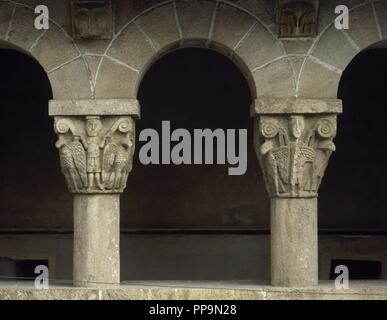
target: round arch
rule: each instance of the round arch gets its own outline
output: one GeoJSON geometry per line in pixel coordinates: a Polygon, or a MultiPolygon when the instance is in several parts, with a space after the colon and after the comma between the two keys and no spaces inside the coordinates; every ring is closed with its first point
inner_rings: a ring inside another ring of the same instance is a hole
{"type": "Polygon", "coordinates": [[[296,96],[311,98],[337,98],[340,80],[345,69],[355,57],[362,51],[382,43],[387,40],[387,29],[385,24],[383,24],[383,14],[387,6],[387,1],[373,0],[375,1],[363,1],[349,5],[349,30],[337,30],[334,23],[336,17],[333,13],[333,7],[331,16],[320,22],[320,24],[325,23],[323,29],[318,36],[313,42],[307,53],[302,58],[302,62],[295,92],[296,96]]]}
{"type": "MultiPolygon", "coordinates": [[[[44,69],[48,76],[52,87],[54,99],[73,99],[92,98],[93,94],[92,77],[85,57],[78,46],[62,25],[53,19],[50,19],[49,30],[37,30],[34,26],[34,22],[36,15],[32,6],[10,0],[0,1],[0,48],[10,48],[28,54],[36,59],[44,69]]],[[[65,12],[66,1],[54,3],[53,11],[65,12]]]]}
{"type": "Polygon", "coordinates": [[[165,1],[143,11],[137,15],[121,28],[107,48],[98,68],[95,92],[96,98],[102,98],[123,97],[136,98],[139,85],[143,76],[154,61],[165,54],[179,48],[196,47],[209,48],[229,57],[242,71],[249,83],[253,97],[262,96],[286,96],[293,95],[294,89],[294,75],[290,64],[286,57],[286,52],[268,25],[248,10],[229,1],[216,2],[212,1],[187,2],[183,1],[165,1]]]}

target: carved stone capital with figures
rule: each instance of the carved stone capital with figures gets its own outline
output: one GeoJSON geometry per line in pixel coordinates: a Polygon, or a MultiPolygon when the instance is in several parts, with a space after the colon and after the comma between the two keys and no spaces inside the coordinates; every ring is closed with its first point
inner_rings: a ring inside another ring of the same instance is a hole
{"type": "Polygon", "coordinates": [[[59,151],[61,170],[65,177],[70,192],[78,194],[111,194],[122,193],[125,189],[128,176],[131,170],[135,146],[135,120],[139,115],[138,103],[134,100],[80,100],[76,101],[50,101],[50,114],[55,120],[54,129],[58,136],[56,146],[59,151]]]}
{"type": "Polygon", "coordinates": [[[255,104],[253,110],[255,125],[255,148],[264,176],[267,190],[271,198],[310,198],[317,197],[319,187],[323,178],[330,157],[336,148],[333,140],[336,135],[336,124],[337,114],[341,113],[341,102],[334,100],[290,99],[258,99],[255,104]]]}

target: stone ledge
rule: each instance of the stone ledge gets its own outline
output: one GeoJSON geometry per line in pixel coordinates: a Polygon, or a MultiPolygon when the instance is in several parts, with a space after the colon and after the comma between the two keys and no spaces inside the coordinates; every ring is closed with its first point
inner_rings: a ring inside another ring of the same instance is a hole
{"type": "Polygon", "coordinates": [[[352,281],[348,290],[335,290],[333,281],[320,282],[319,286],[302,288],[287,288],[258,285],[253,282],[226,282],[166,281],[150,282],[125,282],[118,288],[75,288],[67,286],[51,286],[49,290],[37,290],[33,288],[32,284],[4,282],[0,284],[0,300],[33,300],[37,299],[52,300],[204,300],[296,300],[365,300],[370,299],[387,300],[387,281],[352,281]]]}
{"type": "Polygon", "coordinates": [[[342,101],[335,99],[309,99],[287,98],[260,98],[255,100],[251,107],[251,116],[254,117],[258,114],[318,114],[325,113],[338,114],[342,113],[342,101]]]}
{"type": "Polygon", "coordinates": [[[89,116],[130,115],[138,119],[140,118],[140,105],[137,99],[97,99],[93,100],[89,99],[83,100],[51,100],[49,103],[49,116],[89,116]]]}

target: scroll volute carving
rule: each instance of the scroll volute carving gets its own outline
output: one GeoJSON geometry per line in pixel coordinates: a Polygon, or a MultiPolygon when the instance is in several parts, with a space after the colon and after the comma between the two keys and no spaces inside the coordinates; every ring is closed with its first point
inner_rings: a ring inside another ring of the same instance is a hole
{"type": "Polygon", "coordinates": [[[291,198],[304,197],[316,197],[321,182],[330,157],[335,148],[333,140],[336,134],[336,116],[314,116],[292,115],[286,117],[264,116],[257,118],[256,131],[256,151],[262,167],[268,192],[272,198],[279,197],[291,198]]]}
{"type": "Polygon", "coordinates": [[[55,130],[59,138],[55,145],[59,149],[61,169],[66,179],[70,192],[84,194],[107,193],[121,193],[125,189],[128,176],[132,168],[132,162],[135,148],[134,141],[135,125],[134,120],[130,117],[108,117],[90,116],[86,117],[55,117],[55,130]]]}

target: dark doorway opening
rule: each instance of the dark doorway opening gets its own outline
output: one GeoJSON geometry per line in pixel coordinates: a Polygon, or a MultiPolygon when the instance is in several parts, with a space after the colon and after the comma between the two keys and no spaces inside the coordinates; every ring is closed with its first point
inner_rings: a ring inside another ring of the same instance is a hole
{"type": "Polygon", "coordinates": [[[60,172],[58,155],[55,145],[56,138],[53,128],[53,121],[48,115],[48,102],[52,97],[51,87],[47,75],[38,62],[26,54],[14,50],[2,49],[0,53],[0,143],[2,150],[0,160],[0,165],[2,169],[0,173],[0,228],[17,228],[21,229],[42,228],[71,227],[72,223],[71,210],[71,195],[67,192],[64,180],[60,172]]]}
{"type": "Polygon", "coordinates": [[[260,169],[253,147],[253,123],[249,111],[252,99],[249,85],[238,67],[227,57],[207,49],[192,48],[178,50],[168,54],[156,62],[146,74],[141,84],[138,97],[142,108],[142,119],[137,124],[137,138],[140,131],[147,128],[156,129],[161,137],[161,121],[166,120],[171,121],[171,129],[186,128],[192,133],[194,128],[201,129],[248,129],[248,161],[246,174],[241,176],[228,176],[227,165],[142,165],[138,158],[138,151],[145,142],[138,142],[134,166],[128,182],[128,193],[122,197],[122,225],[127,228],[157,228],[198,229],[202,230],[268,228],[269,206],[260,169]]]}
{"type": "Polygon", "coordinates": [[[343,100],[344,113],[338,119],[338,132],[335,141],[337,148],[330,161],[327,176],[324,180],[320,191],[320,195],[319,210],[320,228],[342,231],[347,230],[373,232],[382,230],[387,231],[387,216],[384,211],[387,206],[387,165],[387,152],[385,134],[387,111],[387,107],[385,95],[387,86],[387,49],[372,49],[359,53],[349,65],[344,72],[339,86],[338,97],[343,100]]]}

